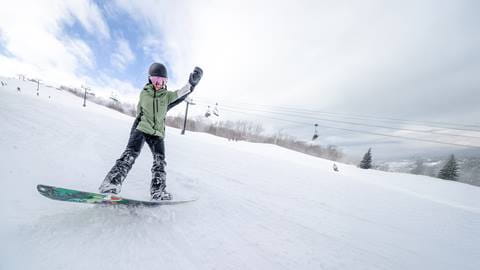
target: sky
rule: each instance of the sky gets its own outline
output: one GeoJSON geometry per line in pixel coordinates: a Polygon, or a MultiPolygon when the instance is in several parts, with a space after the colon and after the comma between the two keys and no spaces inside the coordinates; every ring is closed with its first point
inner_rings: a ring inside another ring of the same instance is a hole
{"type": "Polygon", "coordinates": [[[400,149],[422,150],[445,148],[450,151],[450,146],[351,132],[344,129],[353,129],[397,136],[407,136],[480,146],[479,131],[444,129],[455,124],[480,129],[480,31],[479,2],[475,1],[281,1],[215,1],[153,1],[129,1],[123,0],[107,1],[15,0],[3,4],[0,13],[0,74],[10,76],[23,74],[31,78],[39,78],[46,83],[76,87],[86,85],[99,95],[115,95],[125,102],[136,103],[141,89],[146,81],[148,66],[155,61],[166,64],[169,74],[169,89],[179,88],[188,81],[188,75],[196,65],[204,69],[204,77],[192,96],[197,105],[192,106],[191,113],[200,115],[218,102],[223,120],[246,119],[264,124],[267,129],[293,134],[302,138],[310,138],[317,122],[321,142],[365,152],[369,145],[379,145],[385,154],[400,149]],[[372,117],[448,123],[436,126],[416,126],[411,122],[386,122],[396,128],[410,129],[471,136],[465,137],[413,133],[409,131],[379,128],[380,123],[372,117]],[[354,121],[378,127],[345,124],[345,117],[365,117],[354,121]]]}

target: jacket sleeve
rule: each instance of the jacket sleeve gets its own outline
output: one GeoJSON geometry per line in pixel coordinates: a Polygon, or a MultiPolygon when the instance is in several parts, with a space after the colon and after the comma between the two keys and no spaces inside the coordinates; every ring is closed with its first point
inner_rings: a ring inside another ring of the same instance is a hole
{"type": "Polygon", "coordinates": [[[185,99],[191,92],[188,94],[184,95],[184,96],[177,99],[171,103],[167,106],[167,111],[184,101],[185,99]]]}
{"type": "Polygon", "coordinates": [[[188,82],[186,85],[178,90],[171,92],[169,92],[169,99],[168,97],[169,104],[170,104],[183,97],[187,95],[191,92],[191,86],[188,82]]]}

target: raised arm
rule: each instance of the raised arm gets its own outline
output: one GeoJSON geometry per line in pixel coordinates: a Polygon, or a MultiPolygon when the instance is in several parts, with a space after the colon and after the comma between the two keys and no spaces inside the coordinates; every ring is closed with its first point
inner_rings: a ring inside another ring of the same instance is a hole
{"type": "Polygon", "coordinates": [[[192,93],[195,87],[199,82],[203,75],[203,70],[199,67],[195,67],[193,72],[190,75],[189,79],[189,83],[180,89],[176,91],[173,92],[174,94],[168,105],[167,110],[168,111],[169,110],[180,103],[191,93],[192,93]]]}

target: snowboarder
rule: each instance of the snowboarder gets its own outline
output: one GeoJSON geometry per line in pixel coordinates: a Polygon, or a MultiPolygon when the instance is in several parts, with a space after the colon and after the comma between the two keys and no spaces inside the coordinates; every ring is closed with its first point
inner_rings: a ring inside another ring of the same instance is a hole
{"type": "Polygon", "coordinates": [[[111,193],[116,194],[120,193],[122,184],[146,141],[153,155],[152,178],[150,192],[151,200],[172,200],[171,194],[166,191],[165,152],[164,142],[165,132],[165,117],[168,110],[183,101],[194,89],[202,77],[203,73],[201,68],[195,67],[194,71],[190,74],[188,83],[180,89],[175,91],[167,91],[167,69],[162,63],[154,63],[150,66],[148,81],[141,92],[139,102],[137,106],[137,115],[130,132],[130,137],[126,149],[106,176],[99,188],[100,193],[111,193]]]}
{"type": "Polygon", "coordinates": [[[334,162],[333,166],[333,170],[336,172],[340,171],[339,170],[338,167],[334,162]]]}

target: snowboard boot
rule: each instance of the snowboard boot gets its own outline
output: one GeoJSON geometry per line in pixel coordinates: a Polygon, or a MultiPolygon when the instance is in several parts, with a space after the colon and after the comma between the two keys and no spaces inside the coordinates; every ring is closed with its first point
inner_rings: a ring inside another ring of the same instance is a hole
{"type": "Polygon", "coordinates": [[[121,185],[120,183],[116,184],[117,183],[112,183],[110,179],[108,177],[104,179],[104,180],[99,188],[99,192],[103,194],[119,194],[121,190],[121,185]]]}
{"type": "Polygon", "coordinates": [[[100,193],[119,194],[121,190],[121,186],[128,173],[135,161],[135,160],[139,153],[131,150],[127,149],[116,162],[115,164],[106,176],[104,180],[99,188],[100,193]]]}
{"type": "Polygon", "coordinates": [[[151,194],[151,201],[168,200],[172,200],[172,195],[164,190],[161,191],[159,190],[152,193],[151,194]]]}
{"type": "Polygon", "coordinates": [[[166,174],[165,169],[166,163],[164,160],[163,155],[155,154],[153,156],[154,160],[152,170],[152,176],[151,187],[150,192],[152,201],[157,200],[171,200],[172,198],[171,194],[165,191],[166,183],[166,174]]]}
{"type": "Polygon", "coordinates": [[[158,173],[158,172],[153,174],[153,178],[151,184],[151,188],[150,192],[151,194],[151,199],[152,201],[159,200],[170,200],[172,199],[172,195],[165,190],[166,184],[166,174],[164,173],[158,173]]]}

